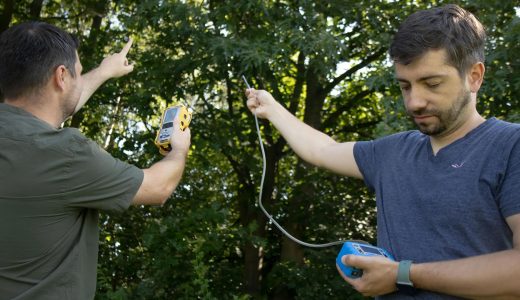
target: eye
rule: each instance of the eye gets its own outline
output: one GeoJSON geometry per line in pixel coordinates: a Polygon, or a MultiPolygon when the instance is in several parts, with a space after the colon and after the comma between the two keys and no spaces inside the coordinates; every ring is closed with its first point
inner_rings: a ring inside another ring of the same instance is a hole
{"type": "Polygon", "coordinates": [[[441,83],[439,82],[428,82],[426,83],[428,87],[434,89],[432,88],[436,88],[439,87],[441,83]]]}
{"type": "Polygon", "coordinates": [[[400,89],[403,91],[407,91],[411,89],[409,88],[411,88],[409,84],[400,84],[400,89]]]}

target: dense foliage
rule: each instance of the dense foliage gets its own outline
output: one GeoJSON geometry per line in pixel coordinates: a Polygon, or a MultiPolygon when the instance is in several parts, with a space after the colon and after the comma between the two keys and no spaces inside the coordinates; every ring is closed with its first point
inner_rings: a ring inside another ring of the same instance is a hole
{"type": "MultiPolygon", "coordinates": [[[[78,35],[81,41],[80,57],[85,70],[95,67],[106,54],[119,50],[130,35],[135,41],[128,58],[137,64],[134,72],[123,78],[107,82],[91,99],[88,104],[65,125],[77,127],[117,157],[144,168],[161,158],[152,142],[164,107],[180,102],[193,107],[192,148],[182,183],[164,207],[135,207],[121,215],[102,215],[97,299],[236,299],[265,298],[274,299],[361,298],[337,275],[334,260],[340,246],[324,249],[304,248],[287,239],[268,221],[257,205],[262,169],[262,161],[253,117],[245,106],[243,75],[256,87],[270,90],[277,100],[308,124],[325,132],[340,141],[369,139],[412,127],[404,116],[400,95],[387,54],[389,42],[399,23],[413,11],[445,3],[440,1],[335,0],[331,1],[193,0],[176,1],[160,0],[17,1],[3,0],[0,4],[0,31],[15,23],[31,19],[40,19],[57,25],[78,35]]],[[[360,181],[347,179],[308,165],[298,159],[271,125],[261,120],[261,129],[266,148],[267,168],[262,200],[268,211],[293,235],[305,241],[317,243],[347,239],[375,240],[375,204],[373,196],[360,181]]],[[[516,1],[456,1],[477,15],[487,28],[489,36],[486,79],[478,103],[482,115],[520,121],[520,22],[516,1]]]]}

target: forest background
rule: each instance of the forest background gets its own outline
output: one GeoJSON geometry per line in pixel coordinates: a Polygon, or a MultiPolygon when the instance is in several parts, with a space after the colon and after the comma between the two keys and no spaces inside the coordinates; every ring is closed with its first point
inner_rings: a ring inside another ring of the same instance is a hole
{"type": "MultiPolygon", "coordinates": [[[[207,1],[131,0],[38,0],[28,1],[0,0],[0,33],[11,25],[28,20],[44,20],[76,34],[81,41],[80,56],[85,70],[93,69],[107,54],[120,50],[129,36],[135,40],[128,59],[136,64],[134,72],[117,80],[112,79],[99,89],[84,108],[64,125],[76,127],[116,157],[144,168],[161,158],[153,142],[162,112],[169,105],[183,103],[193,108],[192,145],[183,180],[164,207],[134,207],[120,215],[101,214],[97,299],[320,299],[325,298],[362,299],[336,272],[335,258],[341,246],[319,249],[305,248],[284,237],[268,220],[257,205],[262,169],[262,160],[253,117],[245,105],[243,74],[254,87],[268,90],[289,110],[305,122],[341,141],[371,139],[414,127],[404,115],[401,95],[387,54],[391,37],[405,17],[417,10],[448,3],[443,1],[332,0],[328,1],[288,0],[211,0],[207,1]]],[[[297,158],[277,131],[268,122],[260,121],[267,159],[263,202],[269,212],[293,235],[307,242],[320,243],[345,239],[361,239],[375,244],[375,199],[361,181],[345,178],[306,164],[297,158]]],[[[520,3],[516,1],[467,0],[452,1],[474,13],[487,28],[488,36],[485,82],[479,94],[478,109],[482,115],[515,122],[520,120],[520,3]]]]}

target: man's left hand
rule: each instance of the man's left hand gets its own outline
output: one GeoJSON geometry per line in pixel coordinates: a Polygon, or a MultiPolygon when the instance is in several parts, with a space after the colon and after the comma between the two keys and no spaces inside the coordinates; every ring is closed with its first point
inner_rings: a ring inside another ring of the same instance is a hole
{"type": "Polygon", "coordinates": [[[123,76],[133,71],[134,65],[133,63],[131,64],[128,62],[127,55],[131,47],[133,42],[132,38],[129,38],[128,42],[125,45],[121,51],[105,57],[98,68],[104,73],[107,78],[115,78],[123,76]]]}
{"type": "Polygon", "coordinates": [[[363,274],[362,277],[353,279],[348,277],[343,274],[338,265],[337,267],[339,272],[345,281],[347,281],[352,287],[365,296],[375,296],[387,294],[397,290],[396,285],[398,263],[387,258],[379,256],[367,257],[368,256],[346,255],[342,257],[342,262],[347,265],[363,270],[363,274]]]}

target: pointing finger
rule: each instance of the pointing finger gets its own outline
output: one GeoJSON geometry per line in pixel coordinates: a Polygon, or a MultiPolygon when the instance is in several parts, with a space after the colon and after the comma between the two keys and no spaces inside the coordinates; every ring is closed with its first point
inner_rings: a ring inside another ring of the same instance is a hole
{"type": "Polygon", "coordinates": [[[124,55],[125,56],[127,55],[132,45],[133,41],[132,37],[131,39],[130,37],[128,41],[123,48],[120,53],[124,55]]]}

